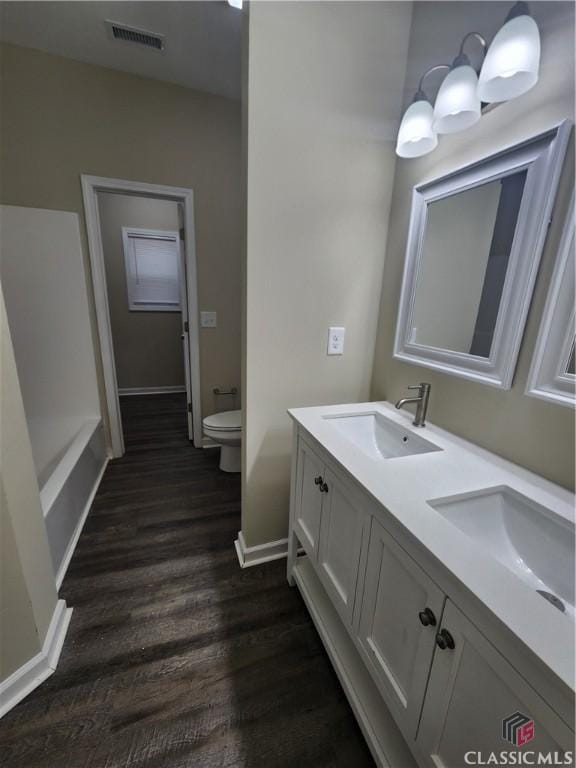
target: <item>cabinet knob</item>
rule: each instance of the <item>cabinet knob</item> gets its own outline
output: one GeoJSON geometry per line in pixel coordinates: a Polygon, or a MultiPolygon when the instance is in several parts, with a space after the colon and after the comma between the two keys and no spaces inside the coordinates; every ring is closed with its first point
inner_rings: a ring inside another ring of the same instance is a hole
{"type": "Polygon", "coordinates": [[[435,627],[437,623],[436,618],[432,610],[428,606],[424,610],[419,613],[419,619],[422,625],[426,627],[429,626],[435,627]]]}
{"type": "Polygon", "coordinates": [[[328,493],[329,489],[329,488],[326,482],[325,483],[324,481],[320,487],[321,492],[326,493],[328,493]]]}
{"type": "Polygon", "coordinates": [[[320,486],[322,485],[323,481],[323,479],[321,475],[314,477],[314,481],[315,485],[320,486]]]}
{"type": "Polygon", "coordinates": [[[436,643],[438,647],[442,650],[448,649],[452,651],[455,647],[455,643],[453,638],[449,631],[443,628],[436,636],[436,643]]]}

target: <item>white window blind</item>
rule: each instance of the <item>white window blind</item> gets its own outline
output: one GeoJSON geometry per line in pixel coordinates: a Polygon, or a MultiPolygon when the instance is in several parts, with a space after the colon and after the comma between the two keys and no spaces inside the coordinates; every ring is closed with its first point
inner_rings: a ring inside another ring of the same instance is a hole
{"type": "Polygon", "coordinates": [[[179,252],[179,233],[163,233],[123,228],[125,261],[129,306],[130,310],[151,311],[180,311],[179,252]]]}

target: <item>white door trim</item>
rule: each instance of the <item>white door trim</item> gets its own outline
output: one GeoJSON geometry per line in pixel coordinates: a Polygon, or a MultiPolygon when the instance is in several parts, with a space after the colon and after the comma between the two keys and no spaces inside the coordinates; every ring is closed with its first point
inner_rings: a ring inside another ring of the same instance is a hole
{"type": "Polygon", "coordinates": [[[192,189],[86,175],[82,175],[81,180],[91,268],[91,277],[95,300],[97,323],[103,370],[112,455],[117,458],[123,455],[124,447],[107,291],[105,269],[97,195],[101,192],[120,193],[172,200],[182,204],[184,213],[186,282],[189,316],[189,332],[188,336],[190,360],[193,430],[193,444],[197,447],[202,447],[202,435],[197,278],[193,200],[192,189]]]}

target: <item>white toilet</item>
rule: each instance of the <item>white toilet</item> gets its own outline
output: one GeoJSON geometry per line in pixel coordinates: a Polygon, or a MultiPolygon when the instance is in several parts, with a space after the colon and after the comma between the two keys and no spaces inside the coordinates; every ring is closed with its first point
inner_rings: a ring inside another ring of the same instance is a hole
{"type": "Polygon", "coordinates": [[[226,472],[241,472],[241,441],[242,437],[241,416],[241,410],[236,410],[217,413],[203,418],[203,430],[205,435],[216,443],[221,446],[220,457],[220,469],[226,472]]]}

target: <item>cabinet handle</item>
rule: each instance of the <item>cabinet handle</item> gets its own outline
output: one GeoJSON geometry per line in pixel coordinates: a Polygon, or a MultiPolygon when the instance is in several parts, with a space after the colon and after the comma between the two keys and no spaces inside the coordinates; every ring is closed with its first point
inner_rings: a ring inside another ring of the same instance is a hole
{"type": "Polygon", "coordinates": [[[436,636],[436,643],[438,647],[442,650],[448,649],[452,651],[455,647],[455,643],[453,638],[449,631],[443,628],[436,636]]]}
{"type": "Polygon", "coordinates": [[[435,615],[432,610],[428,606],[424,610],[419,613],[419,619],[422,625],[426,627],[429,626],[436,627],[437,621],[435,615]]]}
{"type": "Polygon", "coordinates": [[[320,486],[322,485],[323,481],[323,479],[321,475],[314,477],[314,481],[315,485],[320,486]]]}
{"type": "Polygon", "coordinates": [[[329,488],[326,482],[325,483],[324,481],[320,487],[321,492],[326,493],[328,493],[329,489],[329,488]]]}

